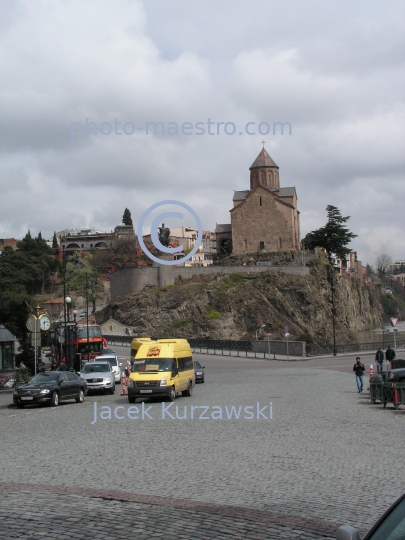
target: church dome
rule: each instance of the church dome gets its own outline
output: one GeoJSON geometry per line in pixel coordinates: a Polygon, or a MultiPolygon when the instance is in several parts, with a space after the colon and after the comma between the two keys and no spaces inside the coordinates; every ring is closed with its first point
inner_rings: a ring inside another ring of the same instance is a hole
{"type": "Polygon", "coordinates": [[[254,168],[272,167],[279,168],[277,165],[269,155],[265,149],[263,148],[253,163],[250,168],[250,170],[254,168]]]}

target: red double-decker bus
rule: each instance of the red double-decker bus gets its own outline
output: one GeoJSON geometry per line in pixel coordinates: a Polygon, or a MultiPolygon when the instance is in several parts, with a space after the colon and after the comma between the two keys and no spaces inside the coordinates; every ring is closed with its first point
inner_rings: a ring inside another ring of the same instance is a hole
{"type": "Polygon", "coordinates": [[[83,360],[90,360],[102,354],[104,349],[107,345],[107,341],[102,335],[100,326],[96,324],[91,324],[87,325],[77,325],[76,346],[77,353],[80,353],[83,360]]]}

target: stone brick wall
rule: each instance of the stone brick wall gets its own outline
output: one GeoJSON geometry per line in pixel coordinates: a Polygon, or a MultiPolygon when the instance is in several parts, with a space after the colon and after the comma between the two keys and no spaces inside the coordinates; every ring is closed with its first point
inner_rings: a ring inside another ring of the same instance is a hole
{"type": "Polygon", "coordinates": [[[146,268],[132,268],[117,272],[111,274],[110,287],[110,294],[111,300],[124,295],[141,290],[148,284],[159,286],[159,268],[154,268],[148,267],[146,268]]]}
{"type": "Polygon", "coordinates": [[[185,280],[195,275],[208,275],[238,273],[257,273],[266,271],[279,272],[304,276],[309,273],[309,268],[305,266],[276,266],[272,267],[264,266],[251,266],[247,267],[233,266],[186,267],[164,266],[162,265],[156,268],[133,268],[111,274],[111,301],[114,301],[117,297],[142,290],[147,285],[152,285],[160,287],[166,287],[173,284],[180,275],[185,280]]]}
{"type": "Polygon", "coordinates": [[[269,251],[275,251],[279,249],[287,250],[296,248],[295,233],[291,222],[292,212],[291,208],[277,201],[273,195],[264,189],[259,188],[248,196],[243,204],[239,205],[231,211],[232,234],[233,246],[233,253],[254,252],[259,252],[260,242],[264,242],[264,250],[269,251]],[[262,205],[260,205],[260,197],[262,201],[262,205]]]}

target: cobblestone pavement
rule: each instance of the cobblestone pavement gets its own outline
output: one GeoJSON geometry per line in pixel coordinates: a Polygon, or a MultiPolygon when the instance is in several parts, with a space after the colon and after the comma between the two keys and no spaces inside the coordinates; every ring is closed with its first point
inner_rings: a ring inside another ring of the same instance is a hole
{"type": "Polygon", "coordinates": [[[163,420],[161,402],[145,403],[151,418],[131,419],[127,413],[129,405],[124,396],[91,396],[82,404],[70,403],[54,408],[0,409],[1,446],[0,475],[3,496],[0,503],[0,538],[124,538],[131,535],[140,538],[284,538],[333,538],[336,527],[342,523],[354,525],[364,531],[404,491],[402,478],[391,473],[404,463],[402,437],[405,419],[405,411],[370,404],[367,393],[357,394],[353,374],[332,370],[296,366],[294,370],[274,366],[270,369],[239,369],[240,364],[229,362],[229,371],[206,369],[206,384],[196,386],[192,397],[178,399],[163,420]],[[195,410],[191,420],[191,406],[210,407],[204,414],[210,416],[215,405],[223,409],[223,419],[198,419],[203,409],[195,410]],[[241,419],[227,419],[225,407],[242,407],[241,419]],[[248,406],[253,407],[254,419],[242,419],[248,406]],[[109,409],[100,407],[111,407],[112,420],[100,419],[100,411],[107,415],[109,409]],[[187,420],[176,419],[175,407],[180,418],[187,407],[187,420]],[[257,420],[257,401],[264,412],[257,420]],[[116,411],[123,421],[113,417],[116,406],[125,407],[116,411]],[[93,424],[95,401],[98,413],[97,422],[93,424]],[[29,515],[32,521],[24,521],[24,515],[29,515]]]}

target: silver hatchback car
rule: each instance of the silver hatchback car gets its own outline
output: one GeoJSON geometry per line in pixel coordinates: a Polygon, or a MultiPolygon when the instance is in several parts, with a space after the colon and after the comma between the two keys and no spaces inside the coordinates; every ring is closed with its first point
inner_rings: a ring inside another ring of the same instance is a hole
{"type": "Polygon", "coordinates": [[[89,361],[84,365],[79,377],[86,381],[87,385],[88,391],[97,390],[105,390],[112,394],[115,392],[115,377],[109,362],[104,360],[100,361],[89,361]]]}
{"type": "Polygon", "coordinates": [[[93,360],[96,361],[107,361],[111,364],[112,371],[115,377],[115,381],[117,384],[121,384],[122,379],[122,375],[121,371],[122,363],[118,363],[118,358],[116,354],[112,352],[113,353],[103,354],[102,356],[98,356],[93,360]]]}

